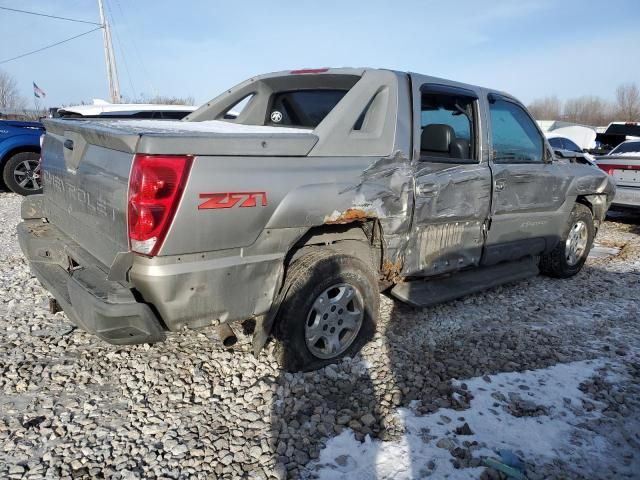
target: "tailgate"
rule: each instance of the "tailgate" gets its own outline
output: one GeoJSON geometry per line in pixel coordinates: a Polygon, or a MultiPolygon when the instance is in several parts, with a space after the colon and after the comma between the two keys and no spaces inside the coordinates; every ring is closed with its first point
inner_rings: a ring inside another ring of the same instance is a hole
{"type": "Polygon", "coordinates": [[[128,179],[137,140],[136,135],[99,135],[96,130],[79,128],[74,124],[67,126],[59,122],[46,122],[47,131],[42,148],[42,172],[44,187],[46,218],[106,266],[111,265],[117,253],[128,250],[127,224],[126,219],[128,179]]]}

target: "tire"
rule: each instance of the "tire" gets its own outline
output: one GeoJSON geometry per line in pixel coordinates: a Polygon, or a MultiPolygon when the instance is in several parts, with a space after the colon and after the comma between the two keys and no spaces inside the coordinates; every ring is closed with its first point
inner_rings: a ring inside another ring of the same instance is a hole
{"type": "Polygon", "coordinates": [[[580,204],[575,204],[563,233],[560,241],[550,253],[542,255],[540,259],[540,272],[546,275],[557,278],[568,278],[578,273],[582,268],[587,258],[595,237],[595,231],[592,214],[587,206],[580,204]],[[581,232],[584,227],[584,246],[576,251],[574,256],[570,255],[571,248],[582,243],[582,241],[577,242],[577,237],[582,237],[581,232]]]}
{"type": "Polygon", "coordinates": [[[316,370],[337,361],[342,357],[355,355],[374,334],[379,312],[379,298],[377,277],[370,267],[358,258],[322,248],[313,248],[295,261],[288,270],[284,287],[285,295],[275,324],[274,333],[276,341],[276,357],[281,368],[291,372],[316,370]]]}
{"type": "Polygon", "coordinates": [[[6,186],[14,192],[23,196],[42,193],[42,186],[40,172],[40,154],[33,152],[22,152],[14,155],[8,159],[3,168],[3,180],[6,186]]]}

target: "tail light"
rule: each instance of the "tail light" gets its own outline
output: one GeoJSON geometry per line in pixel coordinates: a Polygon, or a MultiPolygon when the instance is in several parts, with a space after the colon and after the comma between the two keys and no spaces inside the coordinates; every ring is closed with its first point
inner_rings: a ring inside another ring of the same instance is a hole
{"type": "Polygon", "coordinates": [[[156,255],[160,248],[172,221],[179,202],[182,196],[192,161],[192,156],[140,155],[135,155],[129,184],[128,207],[128,231],[131,250],[135,252],[150,256],[156,255]]]}
{"type": "Polygon", "coordinates": [[[602,164],[598,164],[598,167],[602,170],[609,175],[613,175],[613,170],[616,169],[616,165],[610,165],[602,164]]]}
{"type": "Polygon", "coordinates": [[[292,70],[291,69],[290,74],[298,74],[296,75],[305,74],[316,74],[328,72],[329,68],[306,68],[308,69],[304,69],[292,70]]]}
{"type": "Polygon", "coordinates": [[[613,175],[614,170],[640,170],[640,165],[630,165],[610,164],[598,163],[598,167],[604,171],[609,175],[613,175]]]}

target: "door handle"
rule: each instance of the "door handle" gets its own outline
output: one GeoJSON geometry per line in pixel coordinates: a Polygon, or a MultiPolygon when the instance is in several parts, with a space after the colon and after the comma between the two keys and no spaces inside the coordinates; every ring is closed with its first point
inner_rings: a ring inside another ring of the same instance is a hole
{"type": "Polygon", "coordinates": [[[416,184],[416,195],[422,197],[433,197],[437,195],[439,191],[439,185],[435,184],[416,184]]]}
{"type": "Polygon", "coordinates": [[[505,180],[501,179],[497,180],[496,180],[494,184],[494,187],[496,191],[500,191],[504,190],[505,184],[506,183],[505,180]]]}
{"type": "Polygon", "coordinates": [[[74,144],[73,140],[69,139],[66,139],[63,144],[66,149],[73,150],[74,146],[74,144]]]}

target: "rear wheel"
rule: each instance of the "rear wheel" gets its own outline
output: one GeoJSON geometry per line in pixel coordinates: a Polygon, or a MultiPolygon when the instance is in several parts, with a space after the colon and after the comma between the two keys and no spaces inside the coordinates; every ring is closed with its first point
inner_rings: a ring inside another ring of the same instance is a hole
{"type": "Polygon", "coordinates": [[[560,278],[566,278],[576,274],[580,271],[586,260],[594,240],[595,232],[591,211],[585,205],[576,204],[571,212],[569,220],[560,241],[553,251],[542,256],[540,260],[540,271],[549,276],[560,278]]]}
{"type": "Polygon", "coordinates": [[[285,295],[276,324],[274,333],[277,341],[276,354],[280,366],[288,371],[313,370],[335,362],[345,356],[353,356],[373,336],[378,316],[379,298],[376,275],[365,262],[355,257],[338,253],[328,249],[313,249],[296,260],[289,269],[285,286],[285,295]]]}
{"type": "Polygon", "coordinates": [[[5,184],[9,189],[18,194],[25,195],[37,194],[42,192],[42,187],[40,165],[40,154],[33,152],[22,152],[14,155],[8,159],[4,166],[3,173],[3,179],[5,184]]]}

